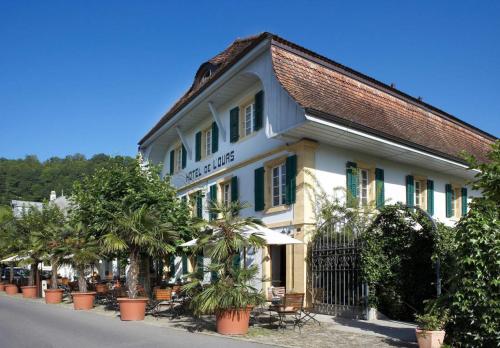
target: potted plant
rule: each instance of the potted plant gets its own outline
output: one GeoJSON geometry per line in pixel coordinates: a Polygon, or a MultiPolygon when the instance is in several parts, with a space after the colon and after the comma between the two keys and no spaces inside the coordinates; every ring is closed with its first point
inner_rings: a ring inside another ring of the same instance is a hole
{"type": "Polygon", "coordinates": [[[244,234],[247,227],[261,225],[261,221],[252,217],[246,218],[240,217],[238,213],[245,206],[238,202],[234,202],[227,205],[220,203],[211,203],[210,213],[213,218],[207,224],[205,230],[201,232],[194,250],[195,254],[205,253],[211,260],[210,266],[205,269],[202,265],[190,276],[192,281],[183,287],[183,290],[192,295],[191,307],[196,315],[215,314],[217,332],[226,335],[243,335],[248,332],[250,312],[252,308],[264,302],[265,298],[258,290],[251,285],[258,272],[257,266],[247,267],[240,267],[240,253],[244,252],[249,248],[259,248],[265,246],[265,240],[254,233],[249,236],[244,234]],[[204,279],[205,270],[211,273],[212,282],[205,284],[204,279]]]}
{"type": "Polygon", "coordinates": [[[104,229],[108,232],[102,236],[101,241],[105,251],[109,253],[128,252],[129,256],[129,267],[126,278],[128,298],[118,298],[121,320],[129,321],[132,320],[144,320],[146,305],[149,299],[143,296],[139,296],[138,289],[138,279],[141,254],[150,255],[165,255],[176,249],[173,246],[177,234],[171,229],[171,225],[161,222],[161,216],[154,206],[147,206],[145,204],[136,209],[123,207],[122,211],[119,211],[113,220],[108,222],[104,229]]]}
{"type": "Polygon", "coordinates": [[[96,292],[88,291],[87,282],[85,276],[86,272],[91,265],[97,262],[100,258],[98,242],[97,238],[87,229],[85,225],[73,218],[69,225],[66,225],[65,229],[66,233],[64,237],[65,243],[69,257],[61,262],[71,264],[77,272],[78,288],[79,291],[71,293],[75,310],[88,310],[93,309],[96,292]]]}
{"type": "Polygon", "coordinates": [[[430,310],[426,309],[425,313],[416,316],[416,321],[418,326],[416,330],[416,335],[419,347],[422,348],[440,348],[443,344],[445,336],[445,332],[444,328],[448,320],[448,310],[438,310],[434,308],[430,310]]]}
{"type": "Polygon", "coordinates": [[[45,289],[45,302],[48,304],[56,304],[62,302],[63,290],[58,288],[57,279],[57,272],[62,261],[67,254],[68,250],[64,239],[65,235],[64,221],[65,219],[64,215],[60,209],[55,205],[46,205],[44,208],[44,214],[48,216],[45,228],[35,232],[32,235],[34,249],[35,249],[44,251],[43,261],[49,261],[51,266],[51,274],[50,289],[45,289]]]}

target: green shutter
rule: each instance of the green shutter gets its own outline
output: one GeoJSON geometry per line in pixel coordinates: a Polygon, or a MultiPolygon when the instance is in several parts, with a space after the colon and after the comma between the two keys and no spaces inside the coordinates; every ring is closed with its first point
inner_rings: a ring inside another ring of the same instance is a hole
{"type": "Polygon", "coordinates": [[[264,191],[265,191],[264,184],[264,167],[261,167],[254,170],[254,197],[255,201],[254,205],[255,211],[260,211],[264,210],[265,206],[264,191]]]}
{"type": "Polygon", "coordinates": [[[169,264],[170,274],[172,278],[175,277],[175,257],[174,255],[170,255],[169,260],[169,264]]]}
{"type": "Polygon", "coordinates": [[[431,180],[427,180],[427,211],[431,216],[434,215],[434,182],[431,180]]]}
{"type": "Polygon", "coordinates": [[[173,149],[171,152],[170,150],[170,172],[169,170],[170,175],[173,175],[174,171],[175,155],[175,153],[173,149]]]}
{"type": "Polygon", "coordinates": [[[296,154],[291,156],[287,157],[285,165],[286,167],[286,194],[285,198],[286,200],[286,204],[292,204],[296,202],[296,184],[297,162],[297,158],[296,154]]]}
{"type": "Polygon", "coordinates": [[[358,184],[357,171],[357,164],[353,162],[346,162],[346,202],[348,207],[354,207],[356,203],[358,189],[357,188],[358,184]]]}
{"type": "Polygon", "coordinates": [[[255,96],[255,116],[254,131],[257,131],[261,129],[263,125],[264,100],[264,93],[263,91],[259,91],[255,96]]]}
{"type": "Polygon", "coordinates": [[[238,178],[237,176],[233,176],[231,179],[231,202],[235,202],[238,201],[239,197],[238,186],[238,178]]]}
{"type": "Polygon", "coordinates": [[[182,273],[183,275],[188,274],[188,259],[187,255],[182,255],[182,273]]]}
{"type": "Polygon", "coordinates": [[[414,207],[414,177],[411,175],[407,175],[406,178],[406,203],[408,207],[414,207]]]}
{"type": "Polygon", "coordinates": [[[452,208],[453,201],[452,203],[452,188],[451,184],[446,184],[445,188],[446,200],[446,217],[448,218],[452,217],[453,213],[452,208]]]}
{"type": "Polygon", "coordinates": [[[233,143],[238,141],[239,139],[239,107],[237,107],[230,110],[230,142],[233,143]]]}
{"type": "Polygon", "coordinates": [[[201,144],[202,132],[200,131],[201,132],[197,132],[195,136],[195,161],[200,161],[201,159],[201,144]]]}
{"type": "Polygon", "coordinates": [[[202,197],[201,192],[198,192],[196,196],[196,215],[198,218],[202,218],[203,216],[202,199],[202,197]]]}
{"type": "Polygon", "coordinates": [[[204,273],[204,258],[202,254],[198,254],[196,257],[196,271],[201,277],[204,273]]]}
{"type": "Polygon", "coordinates": [[[212,149],[212,153],[216,153],[218,150],[219,134],[219,130],[217,125],[216,122],[213,122],[212,125],[212,145],[211,143],[212,149]]]}
{"type": "MultiPolygon", "coordinates": [[[[210,192],[209,190],[210,198],[210,203],[211,201],[210,207],[212,207],[217,201],[217,185],[215,184],[210,186],[210,192]]],[[[210,211],[209,215],[209,219],[212,220],[216,219],[217,215],[217,214],[210,211]]]]}
{"type": "Polygon", "coordinates": [[[233,256],[233,269],[235,269],[235,270],[240,268],[241,260],[241,256],[239,252],[237,254],[233,256]]]}
{"type": "Polygon", "coordinates": [[[183,170],[186,166],[187,162],[187,153],[186,149],[184,145],[182,145],[182,151],[181,149],[182,155],[182,168],[183,170]]]}
{"type": "Polygon", "coordinates": [[[468,207],[467,200],[467,188],[463,187],[461,190],[461,200],[462,216],[465,216],[467,213],[467,205],[468,207]]]}
{"type": "Polygon", "coordinates": [[[376,205],[377,209],[379,209],[383,207],[385,203],[385,198],[384,177],[384,170],[379,168],[375,169],[376,191],[376,205]]]}

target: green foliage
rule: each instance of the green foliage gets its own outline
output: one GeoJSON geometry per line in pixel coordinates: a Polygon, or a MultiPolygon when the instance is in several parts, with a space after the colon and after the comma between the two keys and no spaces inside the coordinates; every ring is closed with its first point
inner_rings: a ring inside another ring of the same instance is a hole
{"type": "Polygon", "coordinates": [[[436,310],[431,311],[425,311],[425,313],[420,315],[415,315],[416,322],[419,328],[426,331],[436,331],[443,330],[446,324],[449,319],[449,311],[445,310],[444,311],[436,310]]]}
{"type": "Polygon", "coordinates": [[[188,207],[177,199],[175,190],[170,184],[169,177],[162,179],[160,174],[161,170],[159,166],[142,164],[142,160],[139,156],[135,161],[118,160],[75,183],[73,199],[76,204],[75,215],[76,219],[88,227],[91,234],[100,242],[108,256],[125,255],[129,258],[130,265],[127,281],[130,295],[133,299],[137,294],[137,284],[141,254],[152,256],[163,257],[168,253],[174,251],[176,246],[191,238],[191,227],[188,207]]]}
{"type": "Polygon", "coordinates": [[[246,226],[262,225],[261,221],[252,217],[242,218],[237,213],[246,206],[238,202],[234,202],[227,205],[216,203],[211,204],[210,213],[220,218],[206,223],[206,227],[198,238],[196,246],[193,251],[195,255],[206,251],[212,262],[207,269],[199,270],[190,275],[192,281],[183,287],[192,297],[191,305],[196,315],[219,313],[225,310],[259,305],[265,301],[263,295],[255,288],[251,284],[258,272],[257,266],[248,267],[235,267],[234,260],[239,253],[250,248],[259,248],[265,246],[265,241],[256,234],[248,236],[243,233],[246,226]],[[215,279],[209,284],[203,284],[204,270],[216,274],[215,279]]]}
{"type": "Polygon", "coordinates": [[[398,204],[383,207],[371,226],[362,234],[363,246],[361,253],[361,270],[363,279],[369,286],[369,305],[377,308],[390,317],[401,320],[412,320],[415,312],[423,312],[424,300],[432,297],[436,294],[434,285],[435,273],[432,260],[435,248],[435,238],[430,225],[418,212],[398,204]]]}
{"type": "Polygon", "coordinates": [[[115,161],[132,161],[131,157],[111,157],[107,155],[101,154],[96,155],[89,159],[80,154],[66,156],[65,158],[53,157],[41,163],[36,156],[27,156],[23,159],[9,160],[11,159],[0,158],[0,204],[9,205],[11,200],[15,199],[19,200],[36,201],[42,202],[48,199],[51,191],[55,190],[59,193],[63,191],[68,197],[72,192],[72,186],[74,182],[81,179],[86,175],[91,174],[97,168],[103,167],[115,161]]]}

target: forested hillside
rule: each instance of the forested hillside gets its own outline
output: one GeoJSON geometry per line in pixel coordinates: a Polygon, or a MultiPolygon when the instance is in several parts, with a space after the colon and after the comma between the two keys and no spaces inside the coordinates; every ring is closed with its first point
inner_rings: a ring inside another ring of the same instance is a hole
{"type": "MultiPolygon", "coordinates": [[[[80,154],[68,155],[64,158],[53,157],[41,163],[36,156],[27,156],[23,159],[12,160],[10,159],[0,158],[0,205],[5,205],[10,204],[10,200],[15,199],[33,201],[43,201],[49,199],[50,191],[55,190],[58,196],[64,191],[64,195],[69,195],[74,181],[80,179],[86,174],[93,172],[97,168],[103,166],[115,160],[123,160],[123,157],[113,157],[103,154],[96,155],[89,159],[80,154]]],[[[124,157],[128,160],[133,160],[129,157],[124,157]]]]}

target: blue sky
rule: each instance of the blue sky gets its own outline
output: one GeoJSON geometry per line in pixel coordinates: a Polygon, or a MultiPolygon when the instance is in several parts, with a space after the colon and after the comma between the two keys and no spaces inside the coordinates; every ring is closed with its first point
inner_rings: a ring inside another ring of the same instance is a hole
{"type": "Polygon", "coordinates": [[[0,157],[17,158],[33,153],[41,159],[78,153],[90,156],[96,153],[135,155],[138,141],[189,86],[199,65],[229,45],[234,39],[265,31],[270,31],[386,83],[394,82],[399,89],[413,96],[422,96],[424,100],[496,136],[500,135],[500,1],[268,1],[16,1],[0,0],[0,157]]]}

